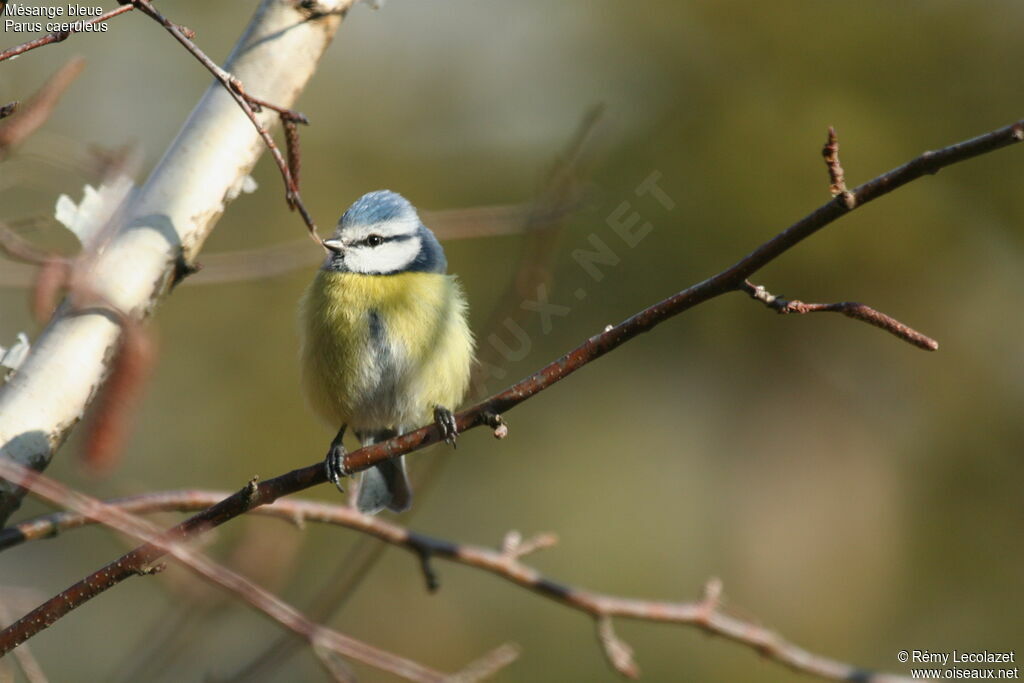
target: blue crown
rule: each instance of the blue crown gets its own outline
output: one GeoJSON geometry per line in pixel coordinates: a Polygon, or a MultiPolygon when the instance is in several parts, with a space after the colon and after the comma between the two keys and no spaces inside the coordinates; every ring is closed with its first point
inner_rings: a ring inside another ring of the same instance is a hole
{"type": "Polygon", "coordinates": [[[399,219],[406,220],[416,217],[416,211],[410,202],[399,194],[389,190],[379,190],[364,194],[349,207],[341,217],[340,222],[341,227],[345,227],[383,223],[399,219]]]}

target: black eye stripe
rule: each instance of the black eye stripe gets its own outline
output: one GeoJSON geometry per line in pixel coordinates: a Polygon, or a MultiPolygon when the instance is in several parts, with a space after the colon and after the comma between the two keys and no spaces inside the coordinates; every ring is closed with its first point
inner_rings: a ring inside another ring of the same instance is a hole
{"type": "Polygon", "coordinates": [[[355,246],[378,246],[384,243],[407,240],[412,238],[412,235],[402,235],[384,236],[373,234],[375,235],[370,235],[356,243],[355,246]]]}

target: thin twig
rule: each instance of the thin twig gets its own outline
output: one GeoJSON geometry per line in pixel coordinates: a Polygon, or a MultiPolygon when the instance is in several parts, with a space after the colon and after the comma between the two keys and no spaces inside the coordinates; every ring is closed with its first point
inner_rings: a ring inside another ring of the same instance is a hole
{"type": "Polygon", "coordinates": [[[300,183],[301,159],[300,139],[297,121],[282,115],[281,120],[285,136],[287,158],[288,166],[294,182],[297,187],[300,183]]]}
{"type": "Polygon", "coordinates": [[[763,303],[780,314],[803,314],[815,312],[839,312],[851,318],[871,324],[919,348],[933,352],[939,348],[938,342],[893,318],[867,305],[855,302],[821,303],[808,303],[798,300],[791,300],[771,294],[762,286],[753,284],[747,279],[741,288],[754,299],[763,303]]]}
{"type": "MultiPolygon", "coordinates": [[[[779,233],[733,265],[711,277],[684,290],[591,337],[580,346],[503,391],[454,416],[460,433],[488,422],[488,416],[503,413],[662,322],[708,300],[741,289],[748,277],[805,239],[850,211],[840,199],[832,200],[779,233]]],[[[20,644],[91,598],[118,584],[165,553],[160,547],[147,543],[86,577],[0,633],[0,655],[20,644]]],[[[857,208],[926,174],[932,174],[947,166],[1024,141],[1024,120],[988,133],[920,156],[854,189],[857,208]]],[[[233,495],[171,529],[171,538],[180,538],[224,523],[256,506],[270,503],[278,498],[326,482],[326,474],[321,459],[315,463],[260,483],[252,493],[233,495]]],[[[348,473],[362,471],[389,458],[416,451],[437,442],[441,436],[433,425],[348,453],[343,464],[348,473]]]]}
{"type": "Polygon", "coordinates": [[[308,230],[310,237],[318,244],[322,245],[315,222],[302,200],[297,181],[293,176],[288,164],[266,127],[261,124],[256,112],[265,107],[278,113],[282,119],[287,116],[290,121],[308,122],[305,116],[297,112],[278,107],[248,94],[239,80],[212,61],[190,38],[183,28],[160,13],[149,0],[131,0],[132,4],[161,25],[220,82],[250,120],[272,156],[281,174],[286,190],[286,201],[290,208],[299,212],[308,230]]]}
{"type": "MultiPolygon", "coordinates": [[[[253,513],[289,520],[330,524],[356,530],[408,551],[418,559],[437,557],[485,571],[555,601],[593,616],[597,622],[607,656],[622,673],[638,672],[629,647],[611,631],[611,620],[616,617],[693,626],[748,646],[768,658],[800,671],[835,680],[879,681],[903,679],[868,672],[852,666],[810,653],[750,620],[737,617],[724,610],[721,603],[721,582],[715,579],[709,581],[700,600],[676,603],[633,599],[603,594],[561,583],[520,562],[522,555],[553,545],[555,537],[545,533],[524,542],[518,532],[510,532],[498,549],[462,544],[421,534],[378,517],[363,515],[350,506],[299,500],[279,500],[272,504],[254,509],[253,513]]],[[[109,501],[108,505],[133,514],[201,509],[223,499],[226,492],[185,490],[140,495],[125,499],[109,501]]],[[[48,537],[62,531],[96,522],[83,514],[61,512],[43,516],[0,531],[0,550],[23,541],[48,537]]]]}
{"type": "MultiPolygon", "coordinates": [[[[0,62],[17,56],[35,48],[65,40],[71,35],[82,31],[85,29],[77,29],[65,31],[54,32],[0,52],[0,62]]],[[[107,21],[112,18],[133,10],[134,6],[126,4],[83,22],[83,24],[93,25],[107,21]]]]}
{"type": "MultiPolygon", "coordinates": [[[[315,650],[328,650],[413,681],[434,683],[446,679],[445,675],[426,666],[372,646],[313,622],[272,593],[239,574],[211,560],[205,555],[185,545],[177,535],[163,533],[160,529],[114,505],[110,505],[69,488],[53,479],[8,459],[0,458],[0,477],[25,488],[34,495],[52,504],[70,508],[83,517],[89,518],[160,548],[198,575],[234,593],[256,608],[307,640],[315,650]]],[[[155,568],[152,562],[134,568],[134,574],[150,574],[155,568]]],[[[73,602],[73,597],[69,595],[64,598],[73,602]]]]}
{"type": "Polygon", "coordinates": [[[830,180],[830,192],[833,197],[841,196],[844,203],[848,209],[854,209],[855,201],[852,194],[847,190],[844,171],[839,158],[839,144],[834,127],[829,126],[827,140],[822,150],[822,154],[828,169],[830,180]]]}

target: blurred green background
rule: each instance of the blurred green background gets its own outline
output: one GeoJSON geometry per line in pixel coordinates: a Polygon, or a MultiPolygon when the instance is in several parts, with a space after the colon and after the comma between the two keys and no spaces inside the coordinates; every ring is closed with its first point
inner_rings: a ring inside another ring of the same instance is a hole
{"type": "MultiPolygon", "coordinates": [[[[815,652],[865,667],[908,673],[895,657],[900,649],[1018,649],[1022,642],[1024,323],[1018,296],[1024,284],[1024,149],[1012,148],[945,170],[859,210],[779,259],[755,278],[776,293],[811,301],[862,300],[939,339],[941,350],[927,354],[866,325],[837,316],[778,317],[738,294],[705,304],[646,334],[508,414],[511,436],[499,443],[481,429],[468,434],[409,524],[419,532],[493,546],[510,529],[558,532],[561,543],[527,560],[552,578],[614,595],[679,600],[697,598],[709,576],[723,579],[727,605],[815,652]]],[[[591,202],[571,218],[554,251],[550,301],[572,308],[545,333],[536,314],[523,319],[531,347],[492,391],[532,371],[600,329],[719,270],[829,198],[820,151],[828,124],[838,127],[848,182],[858,184],[919,154],[987,131],[1021,118],[1024,4],[1017,2],[686,2],[392,1],[379,11],[355,7],[298,106],[314,122],[303,134],[303,195],[324,230],[360,193],[385,186],[401,192],[423,210],[529,200],[589,106],[608,105],[592,146],[591,202]],[[595,234],[612,246],[622,259],[597,283],[570,257],[595,234]],[[625,200],[654,228],[636,248],[625,247],[605,220],[625,200]],[[655,170],[675,209],[633,192],[655,170]]],[[[320,459],[333,432],[315,421],[299,394],[294,306],[314,267],[289,275],[228,285],[180,287],[155,316],[161,354],[122,467],[102,481],[83,473],[72,437],[47,473],[102,497],[176,488],[235,489],[256,473],[265,478],[320,459]]],[[[112,22],[108,33],[80,36],[0,65],[0,102],[24,97],[73,54],[89,63],[45,128],[0,168],[0,217],[49,215],[60,192],[77,198],[87,177],[71,164],[92,145],[140,144],[149,171],[210,79],[153,21],[130,14],[112,22]]],[[[522,657],[498,681],[612,681],[589,618],[477,571],[436,561],[443,589],[427,595],[415,558],[392,548],[332,625],[352,636],[450,671],[506,640],[522,644],[522,657]]],[[[134,579],[77,610],[30,642],[52,680],[220,680],[236,672],[277,637],[278,627],[234,600],[224,600],[202,620],[178,621],[221,595],[182,571],[161,578],[134,579]],[[161,641],[163,631],[179,632],[183,642],[161,641]]],[[[294,529],[277,521],[242,518],[217,532],[209,549],[305,609],[331,583],[357,534],[337,528],[294,529]]],[[[648,681],[806,680],[749,650],[690,628],[619,621],[648,681]]],[[[0,580],[17,606],[29,607],[120,553],[129,543],[101,529],[85,529],[4,552],[0,580]]],[[[254,173],[261,189],[232,203],[206,246],[212,254],[301,238],[303,225],[284,205],[277,170],[264,158],[254,173]]],[[[465,284],[479,341],[525,245],[522,235],[450,242],[448,262],[465,284]]],[[[225,58],[256,2],[183,0],[163,6],[217,61],[225,58]]],[[[33,327],[21,289],[0,289],[0,345],[33,327]]],[[[325,675],[302,650],[269,680],[322,680],[325,675]]],[[[335,503],[339,494],[325,485],[303,495],[335,503]]],[[[392,679],[357,666],[365,681],[392,679]]],[[[4,33],[3,48],[30,37],[4,33]]],[[[19,517],[45,510],[29,501],[19,517]]]]}

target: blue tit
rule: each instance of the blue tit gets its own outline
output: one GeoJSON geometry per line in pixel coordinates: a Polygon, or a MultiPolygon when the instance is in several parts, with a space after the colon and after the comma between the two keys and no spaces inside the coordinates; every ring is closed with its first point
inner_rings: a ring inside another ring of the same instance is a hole
{"type": "MultiPolygon", "coordinates": [[[[323,242],[329,253],[300,303],[302,380],[309,403],[322,419],[338,430],[325,459],[329,479],[341,488],[344,433],[350,427],[364,446],[401,434],[435,420],[447,440],[453,441],[456,429],[449,408],[456,408],[463,398],[469,382],[474,343],[466,318],[468,308],[456,277],[446,274],[447,261],[438,239],[421,221],[414,207],[397,193],[382,189],[362,196],[342,215],[332,238],[323,242]]],[[[410,507],[412,495],[402,456],[381,463],[361,474],[356,504],[362,513],[373,514],[385,508],[400,512],[410,507]]]]}

